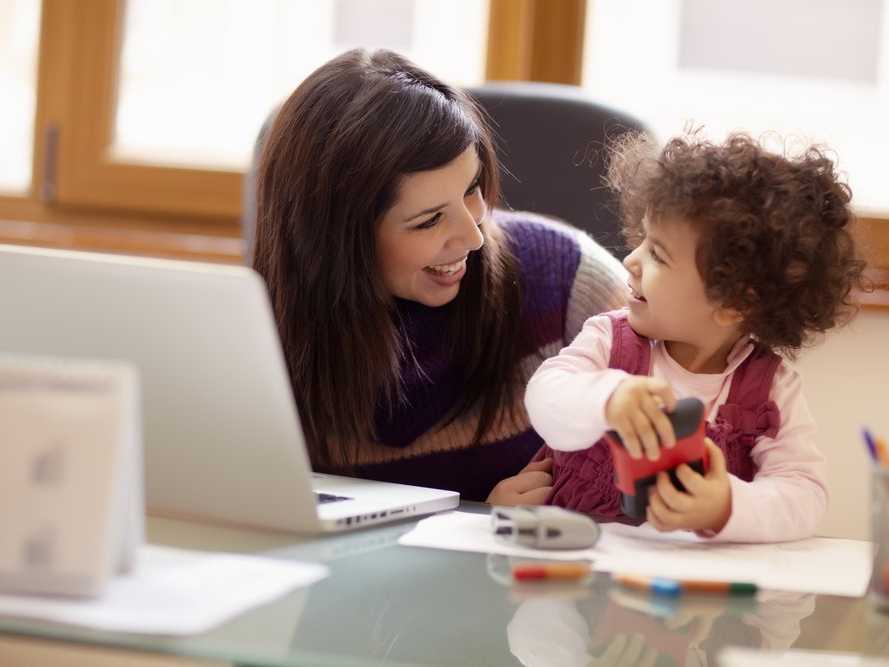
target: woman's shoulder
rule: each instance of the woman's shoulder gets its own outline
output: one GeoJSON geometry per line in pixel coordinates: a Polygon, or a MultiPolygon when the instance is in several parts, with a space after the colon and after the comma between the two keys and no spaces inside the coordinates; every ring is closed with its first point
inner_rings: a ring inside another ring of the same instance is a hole
{"type": "Polygon", "coordinates": [[[595,265],[613,272],[623,274],[623,270],[618,260],[607,250],[585,232],[557,218],[527,211],[508,211],[497,208],[492,216],[510,242],[514,253],[523,267],[532,266],[553,267],[554,260],[563,260],[560,264],[573,277],[577,271],[585,266],[595,265]]]}
{"type": "Polygon", "coordinates": [[[557,219],[529,212],[496,210],[493,215],[495,223],[500,227],[509,243],[510,249],[517,260],[522,274],[550,285],[555,283],[562,284],[573,279],[581,260],[582,251],[582,232],[557,219]]]}
{"type": "Polygon", "coordinates": [[[532,314],[539,310],[560,312],[562,321],[560,337],[569,342],[578,332],[584,321],[592,315],[625,305],[626,272],[618,260],[585,233],[557,219],[533,213],[496,210],[493,219],[503,231],[517,260],[522,279],[527,313],[532,314]]]}
{"type": "Polygon", "coordinates": [[[494,220],[504,231],[508,238],[516,240],[530,240],[535,239],[539,242],[552,242],[579,250],[579,238],[582,232],[557,218],[533,212],[495,209],[493,213],[494,220]]]}

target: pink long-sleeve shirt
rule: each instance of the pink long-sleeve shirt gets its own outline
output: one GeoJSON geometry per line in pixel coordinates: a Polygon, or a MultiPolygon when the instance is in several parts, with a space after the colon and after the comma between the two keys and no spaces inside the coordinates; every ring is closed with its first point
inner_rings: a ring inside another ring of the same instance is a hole
{"type": "MultiPolygon", "coordinates": [[[[750,483],[731,475],[732,511],[728,522],[719,533],[709,536],[716,540],[740,542],[768,542],[798,539],[812,536],[827,507],[826,467],[824,458],[816,446],[816,427],[807,406],[798,373],[783,360],[775,374],[770,394],[781,414],[780,426],[775,438],[761,437],[750,451],[758,471],[750,483]]],[[[607,315],[589,318],[573,342],[541,365],[528,383],[525,401],[531,424],[553,450],[576,451],[595,445],[609,428],[604,412],[607,401],[619,383],[630,375],[624,371],[608,368],[612,342],[612,325],[607,315]]],[[[651,376],[664,379],[671,385],[677,398],[696,396],[705,404],[708,421],[714,422],[719,407],[726,401],[734,371],[753,350],[753,343],[747,338],[739,341],[729,354],[727,368],[719,374],[690,373],[669,356],[663,341],[651,341],[651,376]]]]}

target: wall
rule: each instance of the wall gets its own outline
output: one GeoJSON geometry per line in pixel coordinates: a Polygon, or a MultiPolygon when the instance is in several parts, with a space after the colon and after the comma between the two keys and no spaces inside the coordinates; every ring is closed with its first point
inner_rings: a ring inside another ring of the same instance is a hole
{"type": "Polygon", "coordinates": [[[830,506],[819,533],[826,536],[869,539],[868,499],[869,489],[869,463],[860,433],[863,424],[889,439],[889,310],[868,309],[861,311],[856,319],[845,328],[832,332],[820,345],[803,353],[796,364],[804,379],[806,395],[813,414],[819,425],[819,446],[828,458],[829,466],[830,506]]]}

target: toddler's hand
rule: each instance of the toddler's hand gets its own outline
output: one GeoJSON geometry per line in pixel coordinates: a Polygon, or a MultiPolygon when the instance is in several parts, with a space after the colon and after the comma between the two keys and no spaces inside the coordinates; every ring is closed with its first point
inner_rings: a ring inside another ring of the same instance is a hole
{"type": "Polygon", "coordinates": [[[657,483],[650,490],[647,519],[656,529],[663,532],[681,529],[696,531],[712,531],[717,533],[723,529],[731,514],[731,488],[723,452],[707,437],[705,441],[709,456],[709,469],[703,477],[685,463],[677,467],[675,472],[687,491],[680,491],[674,486],[665,472],[658,473],[657,483]]]}
{"type": "Polygon", "coordinates": [[[605,407],[605,416],[607,424],[619,434],[630,456],[639,459],[644,451],[650,460],[656,460],[660,455],[659,437],[666,447],[672,447],[675,443],[675,435],[671,424],[663,409],[670,411],[675,408],[676,398],[669,384],[660,379],[643,376],[631,376],[620,383],[611,395],[605,407]]]}

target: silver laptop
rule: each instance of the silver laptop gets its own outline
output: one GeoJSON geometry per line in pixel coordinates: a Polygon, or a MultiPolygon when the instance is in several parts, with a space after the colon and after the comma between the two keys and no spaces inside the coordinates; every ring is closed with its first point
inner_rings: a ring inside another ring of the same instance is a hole
{"type": "Polygon", "coordinates": [[[0,352],[96,359],[119,359],[133,361],[140,370],[143,401],[146,501],[150,513],[302,532],[343,530],[456,507],[460,496],[455,492],[318,474],[311,471],[284,360],[265,286],[259,275],[249,268],[0,245],[0,352]]]}

